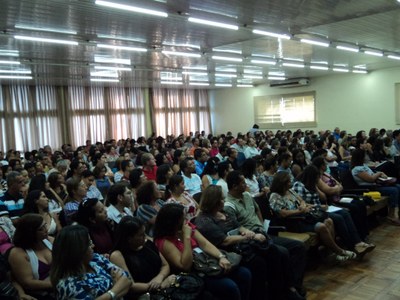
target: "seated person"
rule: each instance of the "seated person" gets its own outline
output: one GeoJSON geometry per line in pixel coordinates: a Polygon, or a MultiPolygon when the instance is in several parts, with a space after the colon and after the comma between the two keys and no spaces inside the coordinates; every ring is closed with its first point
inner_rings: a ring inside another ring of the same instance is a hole
{"type": "Polygon", "coordinates": [[[22,216],[17,224],[13,240],[15,247],[11,249],[8,260],[11,266],[12,274],[15,279],[29,295],[31,295],[38,299],[54,299],[51,294],[53,286],[50,281],[49,274],[52,261],[52,246],[53,238],[48,236],[47,225],[42,216],[38,214],[26,214],[22,216]]]}
{"type": "Polygon", "coordinates": [[[107,217],[111,220],[117,225],[124,216],[133,216],[132,208],[134,203],[133,194],[129,187],[128,183],[120,182],[110,187],[107,196],[107,201],[110,205],[107,208],[107,217]]]}
{"type": "Polygon", "coordinates": [[[101,255],[93,253],[93,244],[85,227],[78,225],[71,225],[63,228],[57,237],[54,243],[53,256],[53,264],[51,270],[51,281],[57,292],[57,299],[75,299],[79,300],[100,299],[117,299],[121,298],[128,292],[132,282],[127,273],[116,266],[101,255]]]}

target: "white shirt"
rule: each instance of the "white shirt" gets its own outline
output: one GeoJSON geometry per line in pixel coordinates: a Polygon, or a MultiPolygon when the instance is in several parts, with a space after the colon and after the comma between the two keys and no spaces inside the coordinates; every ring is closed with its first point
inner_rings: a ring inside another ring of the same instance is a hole
{"type": "Polygon", "coordinates": [[[196,174],[192,173],[191,176],[191,178],[187,177],[183,174],[182,175],[184,179],[185,186],[185,190],[192,196],[196,194],[201,192],[201,188],[202,182],[200,177],[196,174]]]}
{"type": "Polygon", "coordinates": [[[107,214],[108,218],[112,220],[116,223],[118,224],[123,217],[126,216],[133,216],[133,214],[131,210],[129,208],[125,207],[124,208],[124,213],[121,213],[114,205],[110,205],[107,209],[107,214]]]}

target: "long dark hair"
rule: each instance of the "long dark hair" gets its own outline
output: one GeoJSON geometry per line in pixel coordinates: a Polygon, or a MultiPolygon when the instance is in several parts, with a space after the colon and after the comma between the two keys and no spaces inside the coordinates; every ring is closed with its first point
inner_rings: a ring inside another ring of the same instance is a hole
{"type": "Polygon", "coordinates": [[[139,219],[140,218],[129,216],[124,216],[120,221],[117,228],[116,240],[114,248],[114,251],[117,250],[121,251],[123,254],[130,250],[127,240],[131,237],[134,237],[138,232],[144,225],[144,222],[139,219]]]}
{"type": "Polygon", "coordinates": [[[39,199],[42,192],[41,190],[34,190],[29,192],[24,202],[24,209],[25,213],[39,213],[38,207],[37,207],[36,203],[38,199],[39,199]]]}
{"type": "Polygon", "coordinates": [[[60,231],[55,240],[53,245],[52,254],[53,258],[50,273],[50,278],[53,286],[56,286],[60,279],[67,278],[67,277],[83,275],[85,273],[85,269],[83,265],[84,259],[90,246],[88,230],[84,226],[78,225],[71,225],[65,227],[60,231]]]}
{"type": "Polygon", "coordinates": [[[78,223],[88,228],[93,224],[92,222],[95,218],[95,216],[96,212],[95,207],[99,200],[96,198],[88,198],[80,203],[76,217],[78,223]]]}
{"type": "Polygon", "coordinates": [[[14,246],[19,247],[23,249],[31,249],[37,241],[37,237],[36,232],[41,226],[43,222],[43,218],[41,215],[33,213],[28,213],[21,217],[16,225],[15,233],[13,238],[13,242],[14,246]]]}
{"type": "Polygon", "coordinates": [[[315,192],[316,188],[317,182],[320,176],[320,172],[315,165],[308,165],[308,166],[304,168],[303,172],[299,175],[299,181],[303,183],[307,190],[315,192]]]}
{"type": "Polygon", "coordinates": [[[244,177],[248,179],[252,179],[253,175],[255,175],[256,171],[257,164],[256,160],[252,158],[247,158],[249,159],[246,159],[241,167],[241,170],[244,177]]]}
{"type": "Polygon", "coordinates": [[[276,193],[282,196],[285,194],[288,189],[288,182],[290,182],[290,177],[289,173],[285,172],[279,172],[274,175],[273,180],[270,187],[270,192],[272,193],[276,193]]]}
{"type": "Polygon", "coordinates": [[[167,204],[162,207],[159,211],[157,215],[154,227],[154,239],[163,238],[169,236],[174,236],[179,230],[182,225],[178,223],[183,218],[184,207],[180,204],[170,203],[172,204],[167,204]]]}

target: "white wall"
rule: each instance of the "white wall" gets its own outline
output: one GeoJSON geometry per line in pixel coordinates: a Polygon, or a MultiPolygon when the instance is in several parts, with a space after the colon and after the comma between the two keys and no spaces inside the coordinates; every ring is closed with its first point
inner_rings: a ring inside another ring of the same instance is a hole
{"type": "Polygon", "coordinates": [[[266,85],[250,88],[239,88],[223,89],[210,91],[213,134],[225,133],[229,130],[235,133],[248,131],[254,123],[254,112],[253,97],[257,96],[310,91],[316,91],[316,104],[317,126],[314,130],[327,129],[333,130],[337,126],[353,134],[362,129],[368,131],[372,127],[391,129],[400,127],[396,125],[395,106],[395,83],[400,81],[400,67],[370,72],[369,74],[337,74],[310,79],[312,84],[306,87],[285,89],[279,88],[271,88],[266,85]]]}

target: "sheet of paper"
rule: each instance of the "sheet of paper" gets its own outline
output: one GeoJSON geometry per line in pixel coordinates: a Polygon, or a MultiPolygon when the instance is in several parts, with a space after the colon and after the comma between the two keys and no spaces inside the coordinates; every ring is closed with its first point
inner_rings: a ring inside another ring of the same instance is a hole
{"type": "Polygon", "coordinates": [[[351,203],[353,200],[353,198],[348,197],[345,197],[341,198],[339,202],[342,203],[351,203]]]}
{"type": "Polygon", "coordinates": [[[270,224],[270,220],[266,219],[264,219],[264,221],[263,226],[266,233],[268,233],[269,226],[270,224]]]}
{"type": "Polygon", "coordinates": [[[342,208],[334,206],[328,206],[327,212],[335,212],[341,210],[342,208]]]}

